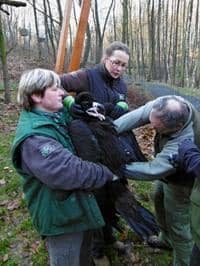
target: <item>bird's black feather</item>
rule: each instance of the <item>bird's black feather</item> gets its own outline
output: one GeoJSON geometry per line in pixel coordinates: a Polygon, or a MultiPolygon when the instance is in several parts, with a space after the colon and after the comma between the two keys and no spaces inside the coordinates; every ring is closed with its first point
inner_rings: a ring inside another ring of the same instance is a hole
{"type": "MultiPolygon", "coordinates": [[[[137,234],[143,240],[148,238],[149,236],[158,232],[158,228],[155,220],[153,214],[141,205],[136,199],[133,193],[128,189],[127,182],[123,175],[123,166],[128,163],[139,161],[147,161],[141,151],[134,135],[132,132],[127,132],[122,135],[118,135],[112,122],[107,116],[102,122],[97,118],[85,115],[72,121],[69,128],[69,132],[78,155],[83,159],[97,163],[101,163],[105,165],[115,174],[121,178],[117,181],[109,182],[101,188],[95,191],[95,195],[105,220],[120,231],[120,227],[118,223],[118,215],[122,216],[129,225],[137,234]]],[[[76,99],[76,103],[80,104],[83,110],[85,111],[92,106],[93,100],[92,96],[89,93],[85,92],[78,95],[76,99]]]]}

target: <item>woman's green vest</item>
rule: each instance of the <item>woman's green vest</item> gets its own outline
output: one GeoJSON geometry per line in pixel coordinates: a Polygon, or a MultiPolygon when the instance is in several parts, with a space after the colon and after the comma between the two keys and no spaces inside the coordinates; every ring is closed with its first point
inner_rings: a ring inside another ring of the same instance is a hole
{"type": "MultiPolygon", "coordinates": [[[[32,221],[39,234],[45,236],[56,235],[73,232],[78,232],[98,228],[103,226],[104,222],[98,206],[92,193],[81,191],[71,191],[69,192],[53,190],[48,187],[40,181],[34,176],[26,175],[20,167],[20,156],[19,152],[20,144],[28,137],[32,135],[38,135],[50,137],[56,140],[63,145],[63,147],[67,149],[73,153],[73,148],[69,137],[66,131],[63,130],[55,120],[54,121],[46,117],[43,112],[27,112],[23,110],[21,113],[12,148],[12,160],[15,168],[22,178],[23,191],[27,202],[32,221]]],[[[69,120],[69,115],[63,112],[60,120],[69,120]]]]}

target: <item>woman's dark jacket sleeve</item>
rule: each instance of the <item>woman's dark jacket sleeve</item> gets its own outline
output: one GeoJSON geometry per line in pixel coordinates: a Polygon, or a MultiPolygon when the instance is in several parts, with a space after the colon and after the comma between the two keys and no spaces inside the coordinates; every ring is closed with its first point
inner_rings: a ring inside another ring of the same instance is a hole
{"type": "Polygon", "coordinates": [[[98,165],[87,161],[84,161],[80,158],[74,155],[70,152],[54,139],[42,136],[31,136],[24,141],[21,146],[21,163],[23,171],[28,174],[37,177],[40,181],[48,186],[53,189],[61,189],[65,190],[80,189],[88,189],[97,188],[103,186],[107,181],[112,180],[113,174],[108,168],[102,165],[98,165]],[[30,158],[34,158],[34,160],[30,160],[30,158]]]}
{"type": "Polygon", "coordinates": [[[89,82],[86,71],[84,70],[80,70],[72,72],[65,74],[64,74],[60,76],[61,84],[65,91],[70,92],[80,93],[80,92],[84,91],[88,91],[89,86],[89,82]]]}

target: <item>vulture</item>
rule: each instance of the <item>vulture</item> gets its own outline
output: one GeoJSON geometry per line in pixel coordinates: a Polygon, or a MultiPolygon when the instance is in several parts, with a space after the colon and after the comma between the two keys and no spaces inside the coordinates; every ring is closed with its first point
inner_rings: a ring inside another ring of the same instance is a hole
{"type": "Polygon", "coordinates": [[[75,98],[75,104],[78,104],[82,111],[71,115],[75,118],[73,119],[69,126],[69,133],[78,156],[85,160],[106,165],[119,179],[107,183],[101,188],[94,190],[94,194],[106,223],[108,223],[113,227],[122,233],[122,229],[119,223],[119,216],[121,216],[142,241],[147,240],[150,235],[158,234],[158,227],[152,213],[141,205],[139,201],[135,198],[134,193],[129,190],[127,179],[124,177],[123,170],[124,165],[131,162],[142,161],[146,161],[146,159],[141,151],[134,135],[132,131],[119,135],[116,130],[111,118],[105,116],[105,109],[103,105],[95,102],[92,96],[87,92],[81,92],[75,98]]]}

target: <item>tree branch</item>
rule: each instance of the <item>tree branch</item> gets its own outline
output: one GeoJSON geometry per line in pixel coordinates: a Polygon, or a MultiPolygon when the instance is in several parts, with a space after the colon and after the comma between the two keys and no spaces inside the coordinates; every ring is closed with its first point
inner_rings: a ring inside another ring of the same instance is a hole
{"type": "Polygon", "coordinates": [[[7,14],[8,15],[10,15],[10,13],[6,10],[1,7],[1,4],[0,6],[0,11],[1,11],[7,14]]]}
{"type": "Polygon", "coordinates": [[[7,0],[0,0],[0,6],[4,4],[7,5],[18,7],[22,6],[26,6],[26,3],[24,2],[19,1],[7,0]]]}

